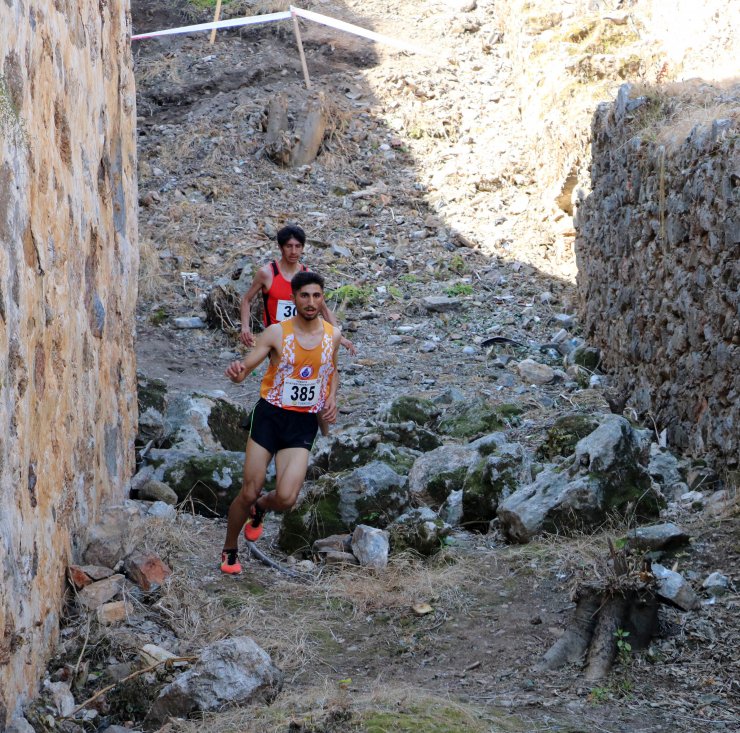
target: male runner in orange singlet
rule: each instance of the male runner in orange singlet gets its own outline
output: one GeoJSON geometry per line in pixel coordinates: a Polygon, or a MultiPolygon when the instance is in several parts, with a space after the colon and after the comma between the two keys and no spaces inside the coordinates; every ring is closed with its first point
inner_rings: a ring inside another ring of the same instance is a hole
{"type": "MultiPolygon", "coordinates": [[[[293,302],[290,282],[297,272],[309,270],[300,262],[305,246],[306,236],[301,226],[289,225],[280,229],[277,234],[277,240],[281,254],[280,259],[272,261],[258,270],[247,292],[243,297],[241,303],[241,326],[240,341],[247,346],[254,346],[255,338],[250,327],[251,303],[254,297],[261,292],[264,303],[263,319],[265,327],[287,319],[295,315],[295,306],[293,302]]],[[[333,326],[338,326],[336,318],[324,301],[320,315],[333,326]]],[[[351,341],[343,337],[341,343],[351,354],[355,354],[355,348],[351,341]]]]}
{"type": "Polygon", "coordinates": [[[243,360],[231,362],[225,375],[238,384],[269,356],[269,365],[261,383],[260,398],[252,413],[250,435],[247,442],[242,489],[229,508],[226,534],[220,569],[228,575],[242,572],[238,557],[238,537],[243,526],[246,540],[254,541],[262,535],[262,521],[266,511],[286,511],[293,507],[306,475],[310,451],[318,429],[336,421],[337,354],[341,338],[341,330],[319,317],[324,301],[324,282],[321,276],[308,270],[294,274],[291,284],[296,316],[268,326],[257,338],[253,349],[243,360]],[[276,468],[276,489],[260,497],[268,465],[274,455],[276,468]]]}

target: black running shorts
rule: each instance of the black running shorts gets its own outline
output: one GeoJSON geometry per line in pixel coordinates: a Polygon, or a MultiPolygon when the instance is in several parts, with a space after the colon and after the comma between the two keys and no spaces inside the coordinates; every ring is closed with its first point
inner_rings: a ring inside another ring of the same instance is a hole
{"type": "Polygon", "coordinates": [[[284,409],[275,406],[265,400],[260,398],[253,410],[251,417],[250,438],[274,455],[279,451],[286,448],[300,448],[311,449],[318,430],[318,419],[316,414],[284,409]]]}

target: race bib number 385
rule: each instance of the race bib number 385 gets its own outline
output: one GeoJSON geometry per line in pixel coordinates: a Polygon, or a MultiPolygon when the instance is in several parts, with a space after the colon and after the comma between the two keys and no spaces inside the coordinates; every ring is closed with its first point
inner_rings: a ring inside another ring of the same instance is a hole
{"type": "Polygon", "coordinates": [[[277,300],[276,317],[278,322],[286,320],[292,317],[296,314],[296,310],[294,302],[290,300],[277,300]]]}
{"type": "Polygon", "coordinates": [[[284,382],[283,391],[282,402],[284,406],[301,407],[310,407],[316,405],[319,399],[319,380],[286,379],[284,382]]]}

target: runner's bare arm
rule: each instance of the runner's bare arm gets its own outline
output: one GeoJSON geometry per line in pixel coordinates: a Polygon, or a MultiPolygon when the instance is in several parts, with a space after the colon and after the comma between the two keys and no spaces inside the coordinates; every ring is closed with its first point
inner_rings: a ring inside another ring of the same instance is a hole
{"type": "Polygon", "coordinates": [[[240,308],[241,318],[241,324],[240,341],[247,346],[253,346],[255,342],[255,337],[250,328],[251,308],[251,302],[256,295],[270,286],[269,275],[265,267],[261,267],[257,272],[247,292],[242,299],[240,308]]]}
{"type": "Polygon", "coordinates": [[[324,427],[322,423],[328,425],[337,421],[337,393],[339,381],[338,360],[338,353],[341,340],[341,330],[335,327],[333,356],[334,370],[330,386],[330,391],[324,406],[320,413],[320,425],[324,433],[324,427]]]}
{"type": "MultiPolygon", "coordinates": [[[[321,308],[321,314],[324,319],[336,328],[339,328],[336,317],[332,310],[327,306],[326,302],[323,302],[321,308]]],[[[354,356],[356,353],[356,348],[352,341],[343,336],[342,336],[340,341],[342,346],[343,346],[354,356]]]]}
{"type": "Polygon", "coordinates": [[[225,375],[232,381],[236,383],[240,383],[258,366],[269,356],[272,351],[278,349],[282,331],[278,324],[275,324],[259,334],[255,342],[254,348],[246,355],[243,361],[233,361],[226,370],[225,375]]]}

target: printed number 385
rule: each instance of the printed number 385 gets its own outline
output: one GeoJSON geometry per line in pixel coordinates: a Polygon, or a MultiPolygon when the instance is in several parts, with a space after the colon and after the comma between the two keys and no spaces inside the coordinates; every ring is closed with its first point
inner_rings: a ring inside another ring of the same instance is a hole
{"type": "Polygon", "coordinates": [[[290,398],[292,402],[313,402],[315,395],[315,385],[305,386],[292,385],[291,388],[290,398]]]}

